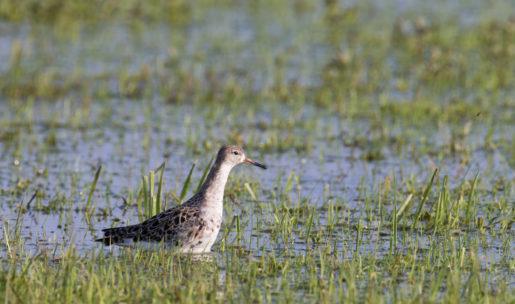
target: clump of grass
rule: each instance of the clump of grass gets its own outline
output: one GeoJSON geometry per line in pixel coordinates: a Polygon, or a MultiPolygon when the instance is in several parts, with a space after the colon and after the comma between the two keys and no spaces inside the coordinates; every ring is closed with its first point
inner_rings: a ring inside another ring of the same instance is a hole
{"type": "MultiPolygon", "coordinates": [[[[163,211],[168,207],[166,203],[163,199],[165,190],[164,189],[164,172],[166,163],[164,161],[159,167],[154,170],[150,170],[148,174],[143,176],[138,198],[137,201],[138,212],[140,220],[151,217],[163,211]],[[158,179],[156,180],[156,174],[158,174],[158,179]],[[156,188],[156,183],[157,181],[157,191],[156,188]]],[[[193,173],[196,166],[193,163],[183,183],[179,196],[173,193],[169,193],[176,199],[178,204],[181,204],[186,199],[191,187],[193,173]]],[[[199,180],[195,191],[198,191],[206,178],[213,161],[213,157],[204,170],[199,180]]]]}
{"type": "Polygon", "coordinates": [[[164,161],[159,167],[154,170],[150,170],[148,174],[143,176],[142,179],[140,194],[141,198],[137,200],[137,202],[140,220],[145,218],[149,218],[159,213],[163,210],[163,203],[162,198],[163,184],[164,180],[163,177],[166,164],[164,161]],[[157,192],[155,188],[156,186],[155,176],[157,172],[159,175],[157,183],[157,192]]]}

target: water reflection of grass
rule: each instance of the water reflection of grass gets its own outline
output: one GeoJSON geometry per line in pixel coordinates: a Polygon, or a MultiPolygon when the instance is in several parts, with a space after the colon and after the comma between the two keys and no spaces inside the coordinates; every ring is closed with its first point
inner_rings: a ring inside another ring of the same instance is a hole
{"type": "Polygon", "coordinates": [[[443,17],[423,11],[396,13],[368,2],[347,6],[328,0],[324,4],[272,2],[245,5],[230,3],[215,9],[216,2],[116,2],[2,1],[0,15],[10,27],[28,27],[27,32],[9,32],[8,55],[0,66],[0,139],[2,174],[0,197],[9,220],[4,221],[1,247],[0,294],[8,302],[145,302],[149,301],[190,302],[292,302],[513,302],[512,188],[513,184],[513,102],[515,30],[513,19],[498,17],[464,22],[452,6],[443,17]],[[182,200],[198,182],[213,150],[222,142],[244,144],[252,153],[281,160],[276,166],[274,180],[265,183],[260,175],[231,179],[226,192],[226,219],[213,259],[200,261],[166,252],[117,251],[113,253],[75,248],[72,244],[91,242],[101,223],[126,223],[182,200]],[[327,182],[325,174],[339,183],[347,172],[332,172],[322,165],[306,172],[290,163],[365,164],[377,171],[391,162],[400,164],[395,172],[380,173],[351,191],[327,182]],[[150,186],[139,191],[136,185],[116,185],[130,165],[138,174],[148,172],[148,158],[161,157],[188,161],[182,173],[165,171],[166,179],[152,192],[151,174],[142,183],[150,186]],[[56,249],[32,240],[30,227],[23,227],[26,220],[55,215],[66,239],[56,249]],[[91,171],[75,164],[90,156],[82,150],[98,150],[105,145],[110,156],[100,176],[95,158],[87,162],[91,171]],[[318,198],[303,191],[322,179],[318,198]],[[441,172],[472,169],[470,174],[446,175],[433,170],[438,165],[441,172]],[[187,173],[194,158],[201,158],[204,162],[187,173]],[[477,165],[487,163],[485,172],[472,172],[477,165]],[[128,163],[120,160],[135,151],[128,163]],[[58,158],[63,152],[79,156],[58,158]],[[343,151],[349,155],[331,160],[343,151]],[[140,59],[150,53],[151,60],[140,59]]]}

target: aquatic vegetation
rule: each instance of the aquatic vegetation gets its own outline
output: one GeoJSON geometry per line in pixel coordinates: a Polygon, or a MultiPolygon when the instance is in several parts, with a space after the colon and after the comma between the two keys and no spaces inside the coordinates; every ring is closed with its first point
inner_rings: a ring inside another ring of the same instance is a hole
{"type": "Polygon", "coordinates": [[[399,3],[322,1],[261,1],[249,3],[209,1],[151,1],[146,4],[127,1],[4,1],[0,2],[0,200],[2,231],[0,238],[0,297],[7,302],[164,302],[481,302],[509,303],[514,301],[513,189],[514,183],[515,11],[510,1],[428,3],[419,0],[399,3]],[[237,169],[226,186],[225,219],[214,252],[207,257],[180,256],[166,251],[104,250],[93,244],[103,227],[133,224],[183,200],[199,188],[212,162],[205,158],[225,143],[241,144],[271,167],[257,178],[251,170],[237,169]]]}

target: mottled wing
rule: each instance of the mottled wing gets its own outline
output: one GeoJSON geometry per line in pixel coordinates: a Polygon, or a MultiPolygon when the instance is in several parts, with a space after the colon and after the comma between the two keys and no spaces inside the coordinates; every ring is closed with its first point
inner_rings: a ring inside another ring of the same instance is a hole
{"type": "Polygon", "coordinates": [[[104,229],[104,238],[96,240],[103,242],[107,245],[114,244],[133,244],[137,242],[159,242],[163,241],[176,246],[189,243],[193,239],[200,233],[204,226],[204,222],[200,217],[200,211],[198,207],[181,205],[167,210],[153,217],[148,219],[140,224],[123,227],[112,228],[104,229]]]}
{"type": "Polygon", "coordinates": [[[174,208],[164,212],[142,223],[144,231],[149,231],[151,235],[151,240],[165,241],[174,245],[182,245],[190,242],[192,239],[196,238],[205,225],[204,221],[200,215],[200,209],[197,207],[183,205],[178,208],[174,208]]]}

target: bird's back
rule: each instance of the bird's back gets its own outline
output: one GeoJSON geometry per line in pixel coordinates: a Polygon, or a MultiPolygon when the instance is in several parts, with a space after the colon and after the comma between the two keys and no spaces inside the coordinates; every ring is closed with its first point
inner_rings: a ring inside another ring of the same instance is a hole
{"type": "Polygon", "coordinates": [[[183,251],[209,251],[216,238],[220,227],[221,218],[211,217],[201,210],[201,198],[197,194],[181,205],[166,210],[150,218],[139,224],[112,228],[103,229],[104,236],[96,241],[102,242],[106,245],[110,245],[114,244],[122,246],[150,248],[160,243],[166,247],[175,247],[183,251]]]}

